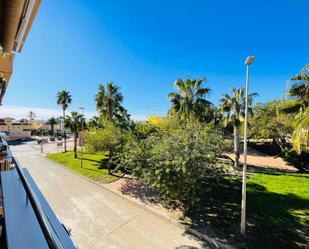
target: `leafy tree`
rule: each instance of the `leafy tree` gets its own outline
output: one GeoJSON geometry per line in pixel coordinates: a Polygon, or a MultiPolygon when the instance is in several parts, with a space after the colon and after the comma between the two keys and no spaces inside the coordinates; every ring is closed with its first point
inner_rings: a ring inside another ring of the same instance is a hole
{"type": "Polygon", "coordinates": [[[187,126],[184,128],[179,128],[170,132],[156,133],[143,140],[130,138],[124,147],[121,159],[121,165],[127,169],[130,169],[135,176],[139,178],[142,182],[158,190],[161,195],[167,202],[180,201],[185,205],[192,205],[198,200],[203,183],[208,180],[218,178],[224,171],[224,167],[219,163],[217,158],[223,150],[223,140],[222,133],[213,127],[187,126]]]}
{"type": "Polygon", "coordinates": [[[94,132],[88,132],[86,140],[86,149],[91,153],[106,151],[108,152],[108,171],[110,175],[112,173],[112,169],[116,167],[118,163],[118,156],[121,151],[123,146],[125,143],[126,137],[122,130],[111,123],[109,121],[103,129],[99,129],[94,132]]]}
{"type": "Polygon", "coordinates": [[[282,152],[283,152],[285,148],[288,144],[289,136],[293,131],[293,123],[290,118],[285,115],[278,112],[279,109],[283,104],[281,100],[276,100],[263,104],[258,104],[253,107],[253,111],[254,115],[250,117],[249,124],[250,122],[249,129],[249,137],[259,139],[271,139],[278,145],[282,152]]]}
{"type": "MultiPolygon", "coordinates": [[[[65,112],[72,101],[72,96],[71,98],[70,92],[69,92],[65,90],[62,90],[57,93],[57,104],[61,106],[62,107],[63,115],[63,119],[64,125],[66,121],[66,116],[65,112]]],[[[65,125],[64,126],[64,151],[67,151],[66,142],[66,134],[65,125]]]]}
{"type": "Polygon", "coordinates": [[[287,93],[288,100],[282,108],[282,112],[293,115],[296,119],[296,123],[297,125],[292,135],[292,140],[294,149],[299,153],[303,150],[309,150],[309,64],[304,67],[300,73],[290,79],[291,85],[287,93]]]}
{"type": "Polygon", "coordinates": [[[82,122],[85,122],[81,119],[83,119],[83,115],[82,115],[77,112],[71,112],[71,116],[67,116],[65,120],[65,128],[70,129],[73,134],[74,138],[74,158],[77,158],[77,141],[79,133],[82,129],[82,122]]]}
{"type": "Polygon", "coordinates": [[[51,132],[54,136],[54,126],[58,123],[56,118],[52,117],[51,118],[47,120],[46,124],[50,125],[51,127],[51,132]]]}
{"type": "Polygon", "coordinates": [[[189,77],[184,80],[180,79],[175,81],[175,86],[177,91],[169,94],[169,98],[171,102],[172,106],[169,111],[169,115],[174,116],[178,118],[188,124],[198,120],[200,121],[204,119],[207,111],[212,105],[209,101],[204,98],[210,92],[210,88],[201,87],[206,78],[202,77],[198,79],[192,79],[189,77]]]}
{"type": "Polygon", "coordinates": [[[147,123],[136,123],[133,130],[135,135],[140,139],[144,139],[148,137],[152,134],[159,131],[159,128],[157,126],[147,123]]]}
{"type": "Polygon", "coordinates": [[[96,107],[101,116],[110,122],[111,122],[116,125],[121,127],[125,127],[129,124],[130,116],[127,112],[127,111],[122,105],[123,100],[123,96],[119,91],[119,87],[113,83],[111,82],[107,82],[106,87],[104,85],[100,84],[99,86],[99,90],[95,97],[96,105],[96,107]]]}
{"type": "MultiPolygon", "coordinates": [[[[234,142],[235,163],[235,167],[239,167],[240,149],[240,129],[241,123],[245,115],[245,103],[244,88],[235,89],[235,87],[232,91],[232,95],[224,94],[220,100],[221,104],[220,105],[220,109],[222,113],[222,117],[224,122],[226,126],[230,124],[233,126],[234,142]]],[[[248,95],[248,113],[252,115],[253,114],[251,106],[253,101],[253,97],[257,95],[256,93],[252,93],[248,95]]]]}

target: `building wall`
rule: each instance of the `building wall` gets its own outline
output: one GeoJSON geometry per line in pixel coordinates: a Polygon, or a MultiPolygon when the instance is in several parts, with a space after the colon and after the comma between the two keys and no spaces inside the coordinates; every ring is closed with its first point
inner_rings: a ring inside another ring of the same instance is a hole
{"type": "Polygon", "coordinates": [[[9,135],[7,135],[7,140],[13,140],[31,137],[31,125],[27,123],[0,123],[0,130],[1,132],[5,132],[9,135]]]}

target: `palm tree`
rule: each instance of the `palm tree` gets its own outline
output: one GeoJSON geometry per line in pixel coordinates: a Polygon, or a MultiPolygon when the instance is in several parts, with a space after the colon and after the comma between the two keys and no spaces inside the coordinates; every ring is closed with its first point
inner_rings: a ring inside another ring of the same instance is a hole
{"type": "MultiPolygon", "coordinates": [[[[244,88],[235,89],[235,87],[232,91],[232,96],[227,95],[229,94],[224,94],[220,100],[221,103],[219,108],[220,108],[222,115],[222,119],[224,120],[225,126],[229,125],[233,125],[234,148],[235,158],[235,167],[239,167],[240,149],[240,130],[241,122],[244,118],[245,114],[245,103],[244,88]]],[[[248,95],[248,113],[252,115],[253,114],[251,106],[253,101],[253,97],[257,96],[256,92],[248,95]]]]}
{"type": "Polygon", "coordinates": [[[309,107],[307,107],[304,112],[300,112],[296,121],[296,127],[293,133],[291,138],[292,140],[293,146],[296,152],[300,154],[302,150],[306,150],[309,151],[309,107]]]}
{"type": "Polygon", "coordinates": [[[32,111],[31,110],[28,114],[28,120],[30,123],[33,119],[34,121],[35,116],[36,118],[36,113],[32,111]]]}
{"type": "Polygon", "coordinates": [[[51,132],[54,136],[54,126],[58,123],[56,118],[52,117],[51,118],[47,120],[46,124],[50,125],[51,127],[51,132]]]}
{"type": "Polygon", "coordinates": [[[210,92],[210,88],[206,88],[202,87],[202,84],[206,79],[203,77],[196,79],[192,79],[189,77],[184,80],[179,79],[174,82],[177,92],[173,92],[169,94],[169,98],[171,102],[172,106],[170,110],[169,109],[169,114],[178,118],[182,121],[189,123],[196,120],[201,120],[207,109],[213,104],[204,98],[210,92]]]}
{"type": "MultiPolygon", "coordinates": [[[[61,106],[62,107],[63,115],[63,119],[64,125],[65,123],[65,112],[69,105],[72,101],[72,96],[71,98],[70,92],[63,90],[62,90],[57,93],[57,104],[61,106]]],[[[66,142],[66,134],[65,125],[64,126],[63,130],[64,134],[64,151],[67,151],[66,142]]]]}
{"type": "Polygon", "coordinates": [[[91,128],[103,128],[103,123],[101,118],[97,116],[93,116],[88,122],[88,126],[91,128]]]}
{"type": "Polygon", "coordinates": [[[77,140],[79,133],[82,129],[82,123],[83,115],[82,115],[77,112],[71,112],[71,116],[67,116],[65,120],[65,128],[66,128],[70,129],[73,134],[74,138],[74,158],[77,158],[77,140]]]}
{"type": "Polygon", "coordinates": [[[128,120],[129,118],[129,114],[128,116],[127,111],[122,105],[123,100],[123,96],[119,91],[119,87],[113,83],[111,82],[107,82],[106,87],[104,85],[100,84],[99,86],[99,90],[95,97],[96,105],[96,107],[98,111],[101,115],[102,117],[115,124],[119,121],[128,120]]]}
{"type": "Polygon", "coordinates": [[[292,135],[292,141],[294,149],[299,153],[300,153],[302,149],[309,150],[309,64],[302,69],[300,73],[290,79],[291,85],[287,93],[288,101],[282,106],[281,111],[287,114],[295,115],[296,121],[296,127],[292,135]]]}

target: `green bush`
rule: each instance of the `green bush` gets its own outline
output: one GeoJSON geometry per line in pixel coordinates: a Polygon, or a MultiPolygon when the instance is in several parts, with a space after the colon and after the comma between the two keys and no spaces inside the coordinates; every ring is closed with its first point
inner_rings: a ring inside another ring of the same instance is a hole
{"type": "Polygon", "coordinates": [[[309,152],[306,152],[304,151],[299,154],[294,150],[290,148],[291,149],[285,149],[283,153],[282,152],[282,156],[285,161],[299,169],[300,172],[309,172],[309,152]]]}
{"type": "Polygon", "coordinates": [[[203,127],[194,126],[167,132],[163,132],[154,134],[143,140],[129,139],[122,152],[121,163],[126,169],[130,169],[134,175],[146,184],[157,189],[162,197],[168,202],[171,203],[175,201],[179,201],[186,205],[192,205],[198,200],[203,184],[207,181],[212,181],[224,173],[225,165],[219,163],[217,157],[223,150],[223,142],[222,133],[213,127],[203,127]]]}
{"type": "Polygon", "coordinates": [[[155,133],[159,131],[159,128],[151,124],[141,123],[137,123],[139,124],[136,124],[133,131],[136,136],[140,139],[144,139],[151,135],[151,134],[155,133]]]}
{"type": "Polygon", "coordinates": [[[126,136],[128,132],[123,131],[122,129],[118,128],[112,124],[108,123],[105,128],[89,132],[86,137],[86,143],[85,147],[88,153],[94,153],[101,152],[105,151],[108,152],[108,168],[110,174],[111,170],[116,167],[119,162],[118,157],[119,153],[121,153],[124,145],[126,144],[126,136]]]}

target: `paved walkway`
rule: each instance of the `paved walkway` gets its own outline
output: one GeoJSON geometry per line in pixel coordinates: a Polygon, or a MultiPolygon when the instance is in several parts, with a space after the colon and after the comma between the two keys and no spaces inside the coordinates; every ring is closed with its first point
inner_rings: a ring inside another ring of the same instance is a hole
{"type": "Polygon", "coordinates": [[[73,238],[81,248],[138,249],[166,249],[170,248],[187,249],[207,248],[202,242],[186,234],[184,229],[152,213],[110,191],[79,176],[69,171],[46,159],[41,157],[40,152],[40,146],[33,142],[28,142],[20,145],[11,146],[11,149],[22,165],[28,169],[40,188],[46,198],[56,213],[65,224],[72,229],[73,238]]]}
{"type": "MultiPolygon", "coordinates": [[[[263,153],[252,148],[248,148],[248,150],[247,161],[248,165],[260,167],[270,168],[282,170],[292,171],[296,171],[298,170],[294,167],[289,165],[280,157],[276,157],[268,156],[263,153]]],[[[226,155],[228,156],[233,160],[235,159],[235,155],[231,153],[230,153],[226,155]]],[[[243,154],[241,154],[240,158],[240,162],[243,163],[244,161],[243,154]]]]}

